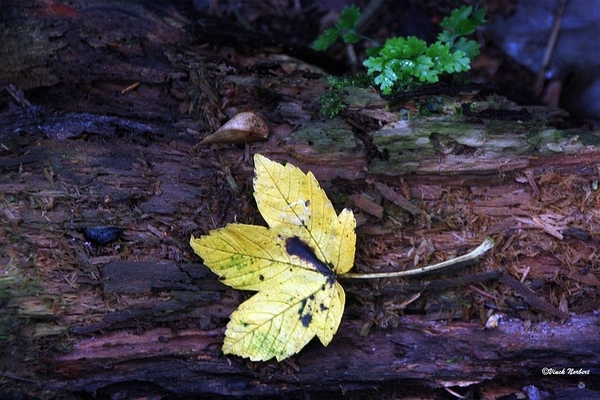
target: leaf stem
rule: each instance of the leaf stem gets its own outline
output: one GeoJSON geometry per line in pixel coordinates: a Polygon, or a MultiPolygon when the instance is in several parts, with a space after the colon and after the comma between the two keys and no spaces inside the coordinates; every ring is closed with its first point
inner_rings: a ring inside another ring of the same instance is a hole
{"type": "Polygon", "coordinates": [[[345,34],[351,34],[355,35],[361,39],[366,41],[372,44],[377,47],[381,46],[380,42],[376,40],[366,36],[359,33],[354,29],[342,29],[341,32],[341,37],[345,34]]]}
{"type": "Polygon", "coordinates": [[[473,260],[477,258],[493,248],[495,243],[493,239],[488,236],[476,249],[464,255],[429,266],[405,271],[374,273],[349,273],[340,275],[340,278],[361,279],[395,278],[418,275],[440,270],[457,264],[473,260]]]}

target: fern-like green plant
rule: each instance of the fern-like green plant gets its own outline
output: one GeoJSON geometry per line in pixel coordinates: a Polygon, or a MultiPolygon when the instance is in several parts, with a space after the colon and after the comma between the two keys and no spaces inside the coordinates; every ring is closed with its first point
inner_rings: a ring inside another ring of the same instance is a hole
{"type": "MultiPolygon", "coordinates": [[[[437,83],[440,75],[444,73],[457,73],[469,70],[471,61],[479,54],[479,44],[475,41],[465,38],[486,22],[485,18],[486,8],[475,9],[470,6],[464,6],[452,11],[450,15],[444,18],[440,24],[443,30],[438,36],[437,41],[429,46],[424,40],[411,36],[407,38],[399,37],[388,38],[383,45],[377,45],[367,50],[368,57],[363,64],[367,69],[367,74],[384,94],[389,94],[398,89],[406,89],[417,83],[437,83]]],[[[316,50],[325,50],[341,37],[345,43],[355,43],[362,39],[366,39],[373,43],[377,42],[358,34],[355,29],[361,17],[360,9],[354,5],[342,10],[338,23],[334,27],[327,30],[313,43],[312,48],[316,50]]]]}

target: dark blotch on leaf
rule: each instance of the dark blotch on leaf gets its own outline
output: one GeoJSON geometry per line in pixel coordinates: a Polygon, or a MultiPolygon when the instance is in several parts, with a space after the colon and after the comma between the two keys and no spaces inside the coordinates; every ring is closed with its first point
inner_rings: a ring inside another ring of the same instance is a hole
{"type": "Polygon", "coordinates": [[[303,299],[301,302],[301,306],[298,312],[301,316],[302,315],[305,308],[306,307],[307,299],[303,299]]]}
{"type": "Polygon", "coordinates": [[[259,277],[260,281],[264,281],[265,277],[263,275],[259,275],[259,277]]]}
{"type": "Polygon", "coordinates": [[[89,241],[97,245],[103,246],[108,244],[119,238],[123,233],[123,229],[118,227],[110,226],[102,226],[98,227],[85,228],[83,231],[84,238],[89,241]]]}
{"type": "Polygon", "coordinates": [[[328,277],[335,277],[335,275],[330,267],[320,260],[315,254],[313,249],[306,243],[296,236],[286,239],[286,250],[288,254],[297,256],[301,259],[315,266],[315,267],[319,272],[328,277]]]}
{"type": "Polygon", "coordinates": [[[311,314],[308,314],[301,316],[300,319],[301,322],[304,327],[308,327],[310,324],[312,320],[312,316],[311,314]]]}
{"type": "Polygon", "coordinates": [[[326,307],[323,303],[320,303],[319,306],[321,311],[325,311],[329,309],[330,308],[326,307]]]}

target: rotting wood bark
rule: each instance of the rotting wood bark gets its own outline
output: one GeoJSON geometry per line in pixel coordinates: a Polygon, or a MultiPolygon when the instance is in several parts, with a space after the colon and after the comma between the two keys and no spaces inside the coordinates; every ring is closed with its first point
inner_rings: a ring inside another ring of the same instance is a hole
{"type": "MultiPolygon", "coordinates": [[[[558,393],[568,393],[582,379],[591,392],[578,392],[580,398],[598,390],[599,315],[597,248],[600,232],[598,181],[600,158],[595,132],[562,132],[535,120],[531,125],[430,117],[405,122],[372,90],[350,89],[345,117],[328,120],[318,115],[318,96],[326,87],[324,79],[301,73],[250,73],[218,50],[189,44],[182,52],[170,44],[184,37],[183,30],[139,5],[118,3],[108,11],[135,19],[127,32],[139,41],[139,51],[123,45],[110,34],[93,37],[89,18],[106,19],[100,10],[74,9],[87,19],[44,14],[41,2],[36,18],[12,20],[23,32],[55,38],[57,46],[41,46],[34,51],[45,53],[0,78],[3,84],[14,83],[32,104],[18,103],[6,91],[0,131],[1,254],[3,275],[0,279],[1,328],[0,385],[9,396],[27,390],[42,396],[116,396],[135,392],[186,397],[192,395],[338,395],[378,388],[412,386],[430,394],[446,386],[482,389],[491,382],[518,392],[525,384],[542,382],[558,393]],[[346,283],[348,306],[338,334],[327,349],[314,342],[289,362],[256,364],[220,354],[222,335],[229,314],[248,294],[225,288],[193,255],[187,245],[190,233],[203,234],[228,222],[260,223],[250,194],[252,169],[247,156],[256,152],[312,170],[327,189],[338,211],[356,194],[384,207],[382,219],[355,208],[359,220],[356,270],[378,271],[419,266],[469,250],[488,234],[499,243],[494,252],[452,280],[412,281],[385,280],[369,283],[346,283]],[[271,121],[271,135],[265,143],[190,150],[222,120],[224,104],[240,112],[250,107],[271,121]],[[499,280],[500,272],[525,281],[542,303],[573,315],[569,321],[558,321],[499,280]],[[103,248],[86,244],[81,228],[112,224],[124,228],[124,237],[103,248]],[[589,369],[591,376],[543,377],[542,367],[589,369]],[[496,330],[482,329],[488,313],[494,311],[503,315],[496,330]],[[145,37],[141,15],[164,35],[145,37]],[[399,311],[399,305],[417,291],[422,297],[399,311]],[[218,73],[223,64],[235,70],[235,74],[218,73]],[[136,80],[139,87],[120,93],[136,80]],[[28,80],[38,70],[38,80],[28,80]]],[[[24,48],[22,42],[6,48],[24,48]]]]}

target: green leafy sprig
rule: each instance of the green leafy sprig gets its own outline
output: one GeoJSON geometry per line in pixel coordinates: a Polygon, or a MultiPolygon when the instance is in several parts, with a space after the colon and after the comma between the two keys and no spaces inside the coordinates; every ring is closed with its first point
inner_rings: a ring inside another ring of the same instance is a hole
{"type": "Polygon", "coordinates": [[[314,50],[323,51],[328,48],[341,36],[345,43],[355,43],[362,39],[372,41],[371,39],[357,33],[355,29],[362,15],[360,10],[357,6],[353,6],[345,7],[341,12],[338,21],[334,27],[326,30],[321,34],[311,46],[314,50]]]}
{"type": "MultiPolygon", "coordinates": [[[[395,37],[387,39],[383,46],[378,45],[367,50],[368,58],[362,63],[367,69],[367,73],[380,88],[384,94],[389,94],[396,89],[406,89],[419,82],[424,83],[434,83],[439,81],[439,76],[444,73],[457,73],[469,70],[471,61],[479,54],[479,44],[475,41],[465,38],[486,22],[485,18],[486,8],[475,9],[470,6],[462,6],[443,19],[440,25],[444,30],[439,34],[436,42],[429,45],[423,40],[413,36],[407,38],[395,37]]],[[[325,50],[340,37],[347,43],[355,43],[361,39],[366,39],[376,44],[376,42],[361,35],[355,31],[356,26],[360,20],[361,16],[360,10],[355,5],[342,10],[339,20],[335,27],[327,30],[312,44],[314,50],[325,50]]]]}

